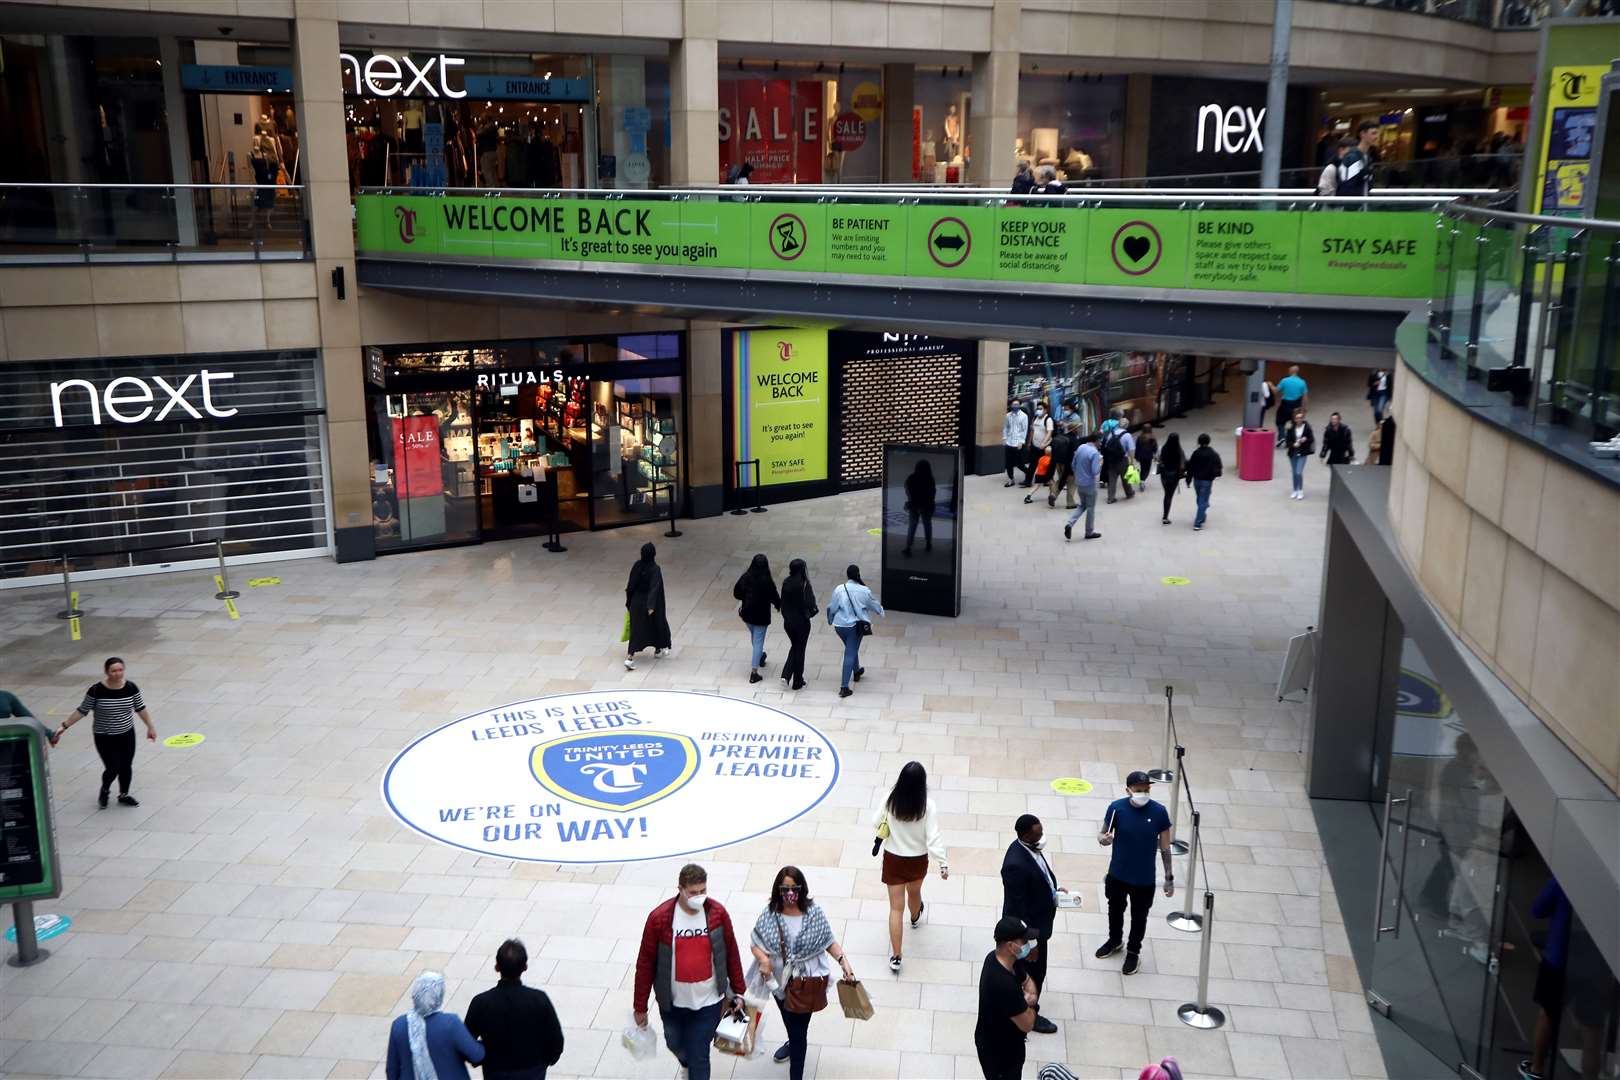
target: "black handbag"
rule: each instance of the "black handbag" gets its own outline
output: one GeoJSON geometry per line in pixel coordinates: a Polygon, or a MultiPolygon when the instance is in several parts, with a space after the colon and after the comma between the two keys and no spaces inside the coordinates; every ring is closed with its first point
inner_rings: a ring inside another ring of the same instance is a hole
{"type": "MultiPolygon", "coordinates": [[[[861,620],[857,620],[855,624],[858,637],[867,637],[873,635],[873,629],[872,625],[869,621],[861,620]]],[[[853,614],[853,604],[845,585],[846,602],[850,607],[853,614]]]]}

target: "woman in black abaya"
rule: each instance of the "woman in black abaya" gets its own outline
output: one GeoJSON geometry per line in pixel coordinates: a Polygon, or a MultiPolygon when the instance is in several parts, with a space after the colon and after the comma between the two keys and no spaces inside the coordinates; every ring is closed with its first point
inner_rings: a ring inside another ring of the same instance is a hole
{"type": "Polygon", "coordinates": [[[667,617],[665,593],[661,571],[655,561],[656,547],[650,542],[642,546],[639,560],[631,568],[626,588],[626,604],[629,615],[628,653],[623,665],[629,670],[635,670],[634,656],[648,647],[655,649],[655,657],[665,656],[671,651],[671,633],[667,617]]]}

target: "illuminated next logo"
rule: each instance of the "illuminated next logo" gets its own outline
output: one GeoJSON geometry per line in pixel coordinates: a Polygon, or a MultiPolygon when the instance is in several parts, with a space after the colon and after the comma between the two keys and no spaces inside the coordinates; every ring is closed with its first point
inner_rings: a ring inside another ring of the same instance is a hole
{"type": "Polygon", "coordinates": [[[235,373],[204,370],[186,375],[176,387],[161,376],[153,376],[150,382],[140,377],[123,376],[112,379],[100,390],[87,379],[73,379],[52,383],[50,390],[56,428],[65,426],[62,409],[63,394],[76,388],[86,393],[93,425],[102,425],[102,409],[114,423],[135,424],[150,419],[154,422],[163,422],[176,407],[194,420],[205,419],[188,398],[192,385],[200,382],[200,400],[204,412],[213,417],[228,418],[239,413],[237,408],[220,409],[212,400],[212,382],[233,379],[235,373]],[[154,417],[154,384],[168,396],[154,417]],[[123,411],[129,406],[142,405],[138,411],[123,411]]]}
{"type": "Polygon", "coordinates": [[[1217,103],[1203,105],[1198,111],[1196,152],[1204,152],[1206,147],[1206,132],[1211,134],[1209,141],[1211,151],[1221,153],[1262,152],[1262,126],[1267,109],[1262,107],[1257,110],[1242,106],[1233,106],[1223,110],[1217,103]]]}
{"type": "Polygon", "coordinates": [[[466,98],[466,90],[452,90],[449,83],[450,68],[464,66],[465,59],[440,55],[428,57],[420,64],[407,54],[397,57],[382,53],[372,53],[363,66],[353,54],[340,53],[340,66],[348,91],[358,96],[400,97],[466,98]],[[437,68],[437,83],[431,78],[437,68]]]}

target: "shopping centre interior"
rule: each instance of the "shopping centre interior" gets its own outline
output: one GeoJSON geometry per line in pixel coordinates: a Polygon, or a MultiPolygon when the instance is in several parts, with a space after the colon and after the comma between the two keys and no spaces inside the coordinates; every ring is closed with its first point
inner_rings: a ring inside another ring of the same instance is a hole
{"type": "Polygon", "coordinates": [[[915,1079],[991,1075],[974,1027],[1019,815],[1040,817],[1051,884],[1080,898],[1041,940],[1040,1027],[1005,1075],[1132,1076],[1172,1055],[1186,1077],[1611,1080],[1620,1069],[1620,273],[1618,14],[1603,0],[59,0],[0,0],[0,514],[0,901],[16,919],[0,953],[0,1076],[385,1077],[421,974],[445,975],[444,1011],[466,1017],[504,939],[520,936],[566,1037],[550,1076],[685,1076],[662,1042],[643,1059],[632,1018],[644,921],[694,859],[745,941],[783,866],[798,867],[875,1009],[860,1020],[832,996],[791,1067],[775,1007],[745,1054],[713,1051],[712,1075],[915,1079]],[[1175,827],[1174,896],[1157,894],[1137,969],[1107,956],[1110,857],[1098,837],[1131,772],[1147,769],[1175,827]],[[897,966],[877,817],[902,765],[924,765],[948,858],[897,966]],[[156,727],[134,752],[134,805],[97,799],[117,775],[102,724],[62,732],[111,657],[121,657],[156,727]],[[753,658],[739,575],[760,552],[779,581],[802,558],[817,602],[796,690],[780,614],[753,658]],[[1080,438],[1135,437],[1136,485],[1118,462],[1088,524],[1060,479],[1080,438]],[[653,544],[673,650],[638,653],[629,606],[653,544]],[[849,566],[887,608],[849,667],[838,612],[849,566]],[[1188,455],[1206,435],[1223,466],[1211,489],[1164,454],[1172,435],[1188,455]]]}

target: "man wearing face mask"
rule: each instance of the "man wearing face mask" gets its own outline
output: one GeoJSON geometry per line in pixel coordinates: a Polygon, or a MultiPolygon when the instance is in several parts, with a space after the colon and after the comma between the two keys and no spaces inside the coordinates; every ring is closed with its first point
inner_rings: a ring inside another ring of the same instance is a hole
{"type": "Polygon", "coordinates": [[[985,1080],[1019,1080],[1025,1059],[1025,1037],[1034,1027],[1038,1016],[1035,1006],[1037,994],[1033,981],[1025,970],[1025,960],[1036,946],[1035,932],[1015,916],[1005,916],[997,923],[994,930],[995,949],[985,957],[978,985],[979,1005],[974,1037],[976,1049],[985,1080]]]}
{"type": "Polygon", "coordinates": [[[1007,479],[1004,487],[1013,487],[1015,483],[1014,470],[1022,465],[1026,465],[1026,451],[1030,422],[1019,401],[1015,398],[1010,401],[1003,425],[1004,464],[1007,479]]]}
{"type": "Polygon", "coordinates": [[[710,1080],[710,1048],[720,1020],[723,1002],[729,997],[740,1008],[746,984],[730,917],[719,903],[707,897],[706,871],[698,864],[686,864],[678,875],[678,894],[655,908],[647,918],[637,960],[633,999],[634,1020],[639,1026],[647,1026],[647,993],[652,990],[660,1012],[666,1044],[687,1072],[690,1080],[710,1080]]]}
{"type": "MultiPolygon", "coordinates": [[[[1029,426],[1029,451],[1024,480],[1021,486],[1028,488],[1032,486],[1034,473],[1040,459],[1049,447],[1053,439],[1054,423],[1047,411],[1048,407],[1045,401],[1037,401],[1034,410],[1034,417],[1029,426]]],[[[1026,496],[1025,502],[1032,502],[1032,496],[1026,496]]]]}
{"type": "Polygon", "coordinates": [[[1174,895],[1171,855],[1171,822],[1165,807],[1150,797],[1151,780],[1144,771],[1132,771],[1127,778],[1128,796],[1114,801],[1106,810],[1098,840],[1100,845],[1114,848],[1105,884],[1109,931],[1108,938],[1095,954],[1100,960],[1120,951],[1125,910],[1129,902],[1131,918],[1129,938],[1122,941],[1127,952],[1121,972],[1127,976],[1136,973],[1155,886],[1154,851],[1156,847],[1164,870],[1163,890],[1166,898],[1174,895]]]}
{"type": "MultiPolygon", "coordinates": [[[[1053,871],[1044,853],[1043,824],[1033,814],[1023,814],[1015,823],[1016,838],[1007,850],[1001,870],[1004,891],[1003,916],[1018,917],[1036,938],[1036,945],[1025,961],[1025,968],[1035,987],[1038,997],[1044,984],[1050,942],[1053,935],[1058,895],[1067,891],[1059,888],[1053,871]]],[[[1048,1017],[1038,1015],[1032,1028],[1036,1033],[1054,1034],[1058,1028],[1048,1017]]]]}

